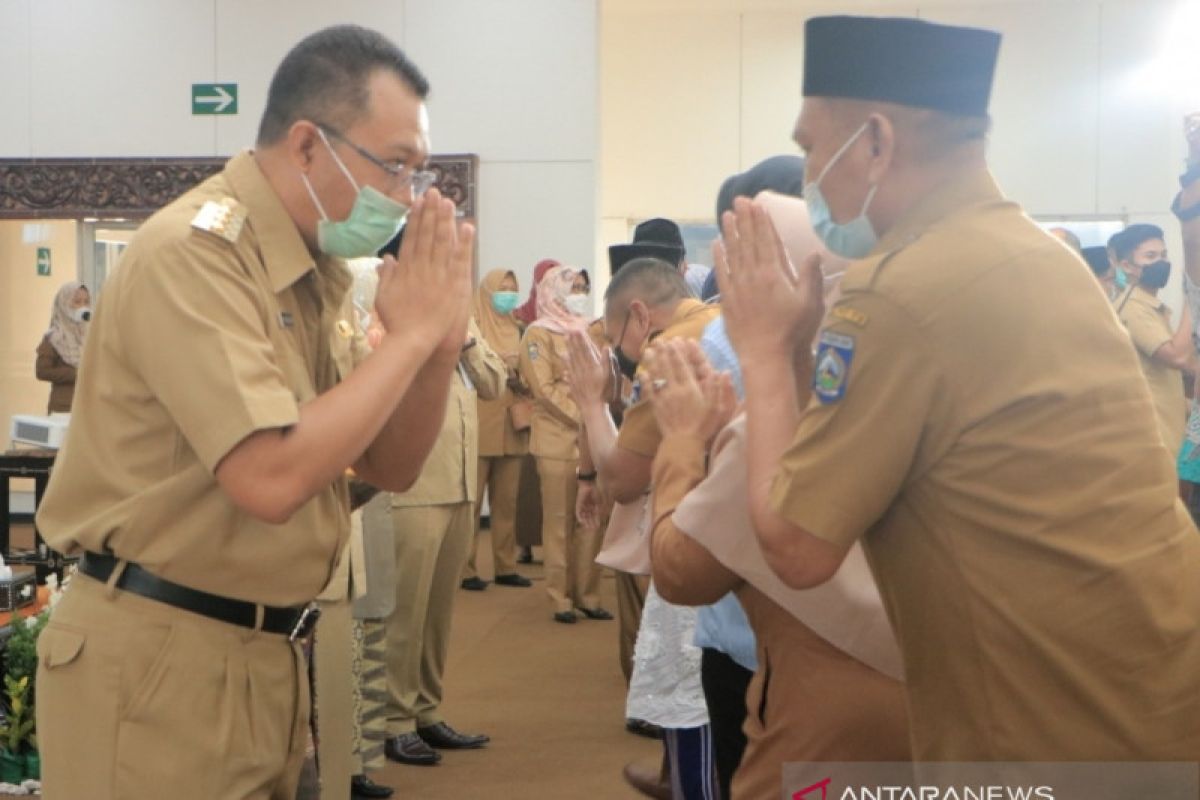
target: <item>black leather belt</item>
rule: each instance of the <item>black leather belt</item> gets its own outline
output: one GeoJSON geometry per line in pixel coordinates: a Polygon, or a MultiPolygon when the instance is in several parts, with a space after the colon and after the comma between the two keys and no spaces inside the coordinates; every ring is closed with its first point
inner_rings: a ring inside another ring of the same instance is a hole
{"type": "MultiPolygon", "coordinates": [[[[155,576],[131,561],[125,567],[115,586],[123,590],[219,621],[252,629],[256,628],[257,606],[252,603],[219,596],[180,585],[155,576]]],[[[307,606],[289,607],[263,606],[263,631],[286,635],[293,640],[307,636],[320,613],[314,603],[307,606]]],[[[99,581],[107,583],[119,561],[113,556],[86,552],[79,561],[79,571],[99,581]]]]}

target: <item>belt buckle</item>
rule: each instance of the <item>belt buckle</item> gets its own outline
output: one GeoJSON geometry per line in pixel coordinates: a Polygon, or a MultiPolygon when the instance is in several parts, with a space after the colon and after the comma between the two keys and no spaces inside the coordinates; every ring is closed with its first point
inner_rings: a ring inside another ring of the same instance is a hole
{"type": "Polygon", "coordinates": [[[311,633],[321,613],[319,608],[314,601],[304,608],[298,617],[288,637],[289,643],[306,637],[311,633]]]}

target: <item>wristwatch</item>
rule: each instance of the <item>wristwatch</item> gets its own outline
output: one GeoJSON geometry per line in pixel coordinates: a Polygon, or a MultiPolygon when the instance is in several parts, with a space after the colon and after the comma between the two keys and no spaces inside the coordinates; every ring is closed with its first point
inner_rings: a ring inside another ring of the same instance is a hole
{"type": "Polygon", "coordinates": [[[577,469],[576,474],[576,480],[583,482],[595,482],[598,476],[598,472],[594,470],[587,473],[582,472],[577,469]]]}

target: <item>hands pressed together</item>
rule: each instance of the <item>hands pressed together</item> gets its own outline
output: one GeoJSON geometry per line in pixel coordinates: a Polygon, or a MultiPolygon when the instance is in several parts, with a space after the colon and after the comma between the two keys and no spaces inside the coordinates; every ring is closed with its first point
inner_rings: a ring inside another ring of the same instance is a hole
{"type": "Polygon", "coordinates": [[[758,204],[746,198],[737,198],[733,210],[724,214],[722,220],[722,239],[714,243],[713,252],[721,295],[721,305],[727,333],[744,365],[773,363],[785,357],[789,364],[797,348],[810,348],[824,315],[823,282],[819,255],[811,256],[798,266],[792,264],[766,211],[758,204]]]}
{"type": "Polygon", "coordinates": [[[656,343],[647,351],[644,361],[645,374],[643,388],[652,401],[659,429],[663,436],[689,436],[709,445],[720,431],[731,421],[738,404],[729,373],[715,371],[696,342],[692,340],[674,339],[656,343]]]}
{"type": "Polygon", "coordinates": [[[376,316],[383,330],[383,337],[400,333],[426,343],[433,343],[432,355],[456,359],[466,339],[473,283],[472,268],[475,230],[471,224],[456,220],[454,203],[432,188],[411,207],[398,259],[386,255],[378,268],[379,284],[376,296],[376,316]]]}
{"type": "Polygon", "coordinates": [[[574,331],[568,335],[568,364],[567,381],[576,403],[582,407],[597,403],[607,403],[613,401],[619,389],[619,382],[613,369],[607,348],[600,350],[586,332],[574,331]]]}

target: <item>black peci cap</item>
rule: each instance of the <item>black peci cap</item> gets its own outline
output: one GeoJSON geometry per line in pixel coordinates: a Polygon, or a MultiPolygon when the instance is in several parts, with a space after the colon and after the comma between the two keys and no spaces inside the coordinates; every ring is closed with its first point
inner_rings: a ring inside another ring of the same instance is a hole
{"type": "Polygon", "coordinates": [[[942,25],[911,18],[831,16],[810,19],[806,24],[803,96],[879,101],[967,116],[986,116],[1001,38],[999,33],[982,29],[942,25]]]}

